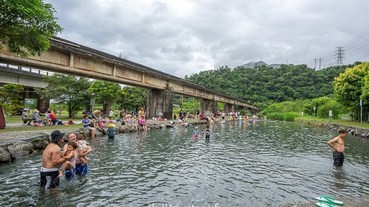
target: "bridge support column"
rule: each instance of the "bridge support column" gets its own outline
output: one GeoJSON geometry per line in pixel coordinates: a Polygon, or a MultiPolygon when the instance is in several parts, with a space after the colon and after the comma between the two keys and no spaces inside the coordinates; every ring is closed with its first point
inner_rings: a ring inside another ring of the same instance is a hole
{"type": "Polygon", "coordinates": [[[149,91],[147,99],[147,104],[146,108],[147,118],[150,119],[155,116],[160,112],[163,113],[164,118],[168,119],[172,119],[173,111],[173,93],[172,91],[168,89],[164,90],[153,89],[149,91]]]}
{"type": "Polygon", "coordinates": [[[50,105],[50,100],[48,99],[39,99],[38,97],[37,102],[37,109],[42,113],[44,113],[49,109],[50,105]]]}
{"type": "Polygon", "coordinates": [[[226,103],[225,105],[224,103],[224,111],[227,113],[236,111],[235,110],[235,105],[234,104],[230,104],[226,103]]]}
{"type": "Polygon", "coordinates": [[[250,112],[252,115],[255,115],[259,112],[257,110],[252,108],[248,108],[250,112]]]}
{"type": "Polygon", "coordinates": [[[217,101],[204,99],[201,99],[200,104],[200,112],[206,115],[212,114],[210,115],[212,115],[216,113],[217,109],[217,101]]]}

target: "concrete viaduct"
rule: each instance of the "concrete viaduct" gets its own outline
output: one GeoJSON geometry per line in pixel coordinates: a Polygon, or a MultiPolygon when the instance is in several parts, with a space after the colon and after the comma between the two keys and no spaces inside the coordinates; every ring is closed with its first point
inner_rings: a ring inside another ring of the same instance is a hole
{"type": "Polygon", "coordinates": [[[166,118],[171,119],[172,115],[173,101],[173,93],[199,98],[201,100],[200,105],[200,113],[215,113],[217,102],[225,103],[224,109],[226,112],[235,111],[235,105],[247,109],[253,113],[257,113],[259,108],[245,101],[206,88],[177,77],[140,64],[99,51],[58,37],[51,38],[51,48],[40,55],[23,58],[10,51],[8,47],[4,46],[0,49],[0,62],[4,63],[17,65],[49,71],[80,76],[90,78],[115,82],[122,84],[142,87],[150,90],[147,100],[147,105],[146,110],[148,117],[155,116],[158,112],[162,112],[166,118]]]}

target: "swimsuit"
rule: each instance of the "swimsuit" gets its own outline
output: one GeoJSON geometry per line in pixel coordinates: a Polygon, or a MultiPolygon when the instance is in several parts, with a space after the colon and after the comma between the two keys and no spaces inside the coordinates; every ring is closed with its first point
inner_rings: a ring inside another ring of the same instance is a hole
{"type": "Polygon", "coordinates": [[[210,139],[210,130],[207,129],[205,133],[205,137],[206,141],[209,141],[210,139]]]}
{"type": "Polygon", "coordinates": [[[40,183],[40,187],[45,189],[56,188],[58,185],[59,187],[59,179],[57,179],[59,174],[58,168],[47,168],[41,167],[40,172],[40,178],[41,182],[40,183]]]}
{"type": "Polygon", "coordinates": [[[75,173],[78,175],[86,175],[88,172],[88,168],[87,164],[76,164],[75,173]]]}
{"type": "Polygon", "coordinates": [[[333,151],[333,158],[334,162],[333,165],[337,167],[339,167],[343,165],[344,159],[344,154],[343,152],[339,152],[335,151],[334,153],[333,151]]]}

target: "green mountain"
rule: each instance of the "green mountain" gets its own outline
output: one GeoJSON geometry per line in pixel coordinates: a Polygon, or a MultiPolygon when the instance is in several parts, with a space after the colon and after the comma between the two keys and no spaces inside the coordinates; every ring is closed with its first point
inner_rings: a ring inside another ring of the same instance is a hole
{"type": "Polygon", "coordinates": [[[333,87],[332,82],[336,76],[348,67],[352,67],[352,65],[330,67],[319,70],[315,70],[310,68],[305,65],[287,65],[283,64],[278,67],[269,66],[265,63],[253,68],[241,66],[232,69],[227,66],[223,66],[214,70],[202,71],[187,78],[187,80],[214,90],[226,93],[227,94],[256,104],[263,105],[278,102],[301,99],[310,99],[329,95],[333,94],[333,87]]]}

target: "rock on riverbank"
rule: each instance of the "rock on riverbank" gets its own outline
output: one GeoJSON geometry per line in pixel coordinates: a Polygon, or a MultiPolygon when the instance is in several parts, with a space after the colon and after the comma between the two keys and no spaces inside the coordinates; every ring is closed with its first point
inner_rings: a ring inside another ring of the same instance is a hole
{"type": "Polygon", "coordinates": [[[323,122],[308,120],[301,119],[297,119],[296,121],[309,124],[317,127],[324,128],[330,130],[338,131],[342,129],[346,130],[347,132],[355,136],[357,136],[363,138],[369,139],[369,130],[355,127],[348,126],[336,124],[328,122],[323,122]]]}

